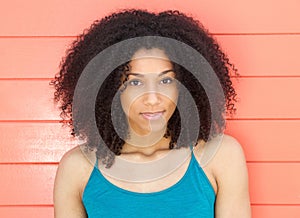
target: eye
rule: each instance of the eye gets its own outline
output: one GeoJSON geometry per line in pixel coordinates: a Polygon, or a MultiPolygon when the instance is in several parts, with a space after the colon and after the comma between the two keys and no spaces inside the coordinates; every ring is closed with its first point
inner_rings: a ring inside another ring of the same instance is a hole
{"type": "Polygon", "coordinates": [[[169,77],[165,77],[167,78],[163,78],[160,82],[162,84],[171,84],[173,81],[173,79],[169,77]]]}
{"type": "Polygon", "coordinates": [[[141,86],[142,84],[142,82],[138,80],[135,79],[133,80],[128,81],[128,84],[131,86],[141,86]]]}

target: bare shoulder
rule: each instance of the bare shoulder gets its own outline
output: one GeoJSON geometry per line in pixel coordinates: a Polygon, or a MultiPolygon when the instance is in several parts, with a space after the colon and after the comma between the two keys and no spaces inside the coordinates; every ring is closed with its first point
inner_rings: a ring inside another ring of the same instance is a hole
{"type": "Polygon", "coordinates": [[[241,145],[238,141],[238,140],[233,137],[229,135],[224,134],[223,137],[219,150],[216,156],[217,159],[227,159],[230,157],[239,159],[244,160],[244,154],[243,149],[241,145]]]}
{"type": "MultiPolygon", "coordinates": [[[[220,190],[220,185],[228,178],[233,179],[232,175],[236,173],[239,174],[238,171],[247,172],[244,154],[242,147],[238,141],[233,137],[225,134],[217,135],[217,136],[206,142],[202,141],[199,141],[194,151],[195,156],[200,165],[204,171],[216,193],[220,190]]],[[[243,173],[246,175],[248,173],[243,173]]]]}
{"type": "Polygon", "coordinates": [[[216,183],[220,185],[221,182],[227,177],[232,177],[233,174],[242,172],[246,172],[247,168],[246,167],[246,162],[244,152],[242,147],[238,140],[233,137],[229,135],[224,134],[221,138],[217,139],[212,139],[211,142],[205,143],[203,151],[202,159],[201,161],[205,163],[204,167],[213,177],[216,183]]]}
{"type": "Polygon", "coordinates": [[[225,170],[230,170],[229,166],[242,167],[244,167],[246,163],[245,158],[244,152],[242,147],[238,140],[231,136],[227,135],[223,135],[223,138],[216,154],[212,161],[212,166],[213,164],[214,171],[218,172],[219,171],[221,172],[225,170]]]}
{"type": "Polygon", "coordinates": [[[225,160],[226,161],[230,162],[234,161],[230,158],[235,158],[236,161],[242,161],[246,158],[244,158],[244,153],[242,147],[238,141],[233,137],[229,135],[223,134],[217,136],[206,142],[202,141],[199,141],[195,149],[195,153],[201,166],[207,168],[205,167],[209,168],[212,166],[218,167],[218,165],[223,165],[225,160]]]}
{"type": "Polygon", "coordinates": [[[82,169],[85,170],[92,167],[91,163],[88,161],[86,157],[81,150],[80,146],[77,146],[75,147],[64,154],[59,164],[59,167],[68,168],[69,170],[76,169],[77,172],[82,169]]]}
{"type": "Polygon", "coordinates": [[[72,149],[65,153],[60,162],[58,167],[57,174],[58,177],[60,174],[64,174],[60,176],[63,178],[68,178],[73,181],[70,185],[72,184],[77,185],[84,185],[85,180],[87,180],[86,176],[87,177],[88,177],[93,167],[92,165],[87,159],[82,152],[79,146],[76,146],[76,147],[72,149]]]}
{"type": "Polygon", "coordinates": [[[238,141],[234,138],[228,135],[224,135],[221,144],[218,149],[218,151],[215,155],[210,164],[215,180],[217,184],[217,198],[215,206],[216,217],[251,217],[250,202],[249,196],[248,181],[248,172],[244,153],[242,147],[238,141]]]}
{"type": "Polygon", "coordinates": [[[86,185],[92,170],[93,166],[87,159],[82,152],[79,146],[77,146],[66,153],[62,158],[59,164],[56,175],[54,187],[54,202],[55,216],[56,218],[65,217],[86,217],[85,210],[82,203],[82,194],[86,185]]]}

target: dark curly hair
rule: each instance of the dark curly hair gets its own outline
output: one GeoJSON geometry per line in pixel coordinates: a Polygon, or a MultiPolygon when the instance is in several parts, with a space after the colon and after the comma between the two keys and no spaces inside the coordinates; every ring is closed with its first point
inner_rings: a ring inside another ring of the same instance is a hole
{"type": "MultiPolygon", "coordinates": [[[[85,67],[98,53],[111,46],[126,39],[145,36],[157,36],[171,38],[189,45],[203,56],[213,69],[221,85],[223,93],[216,93],[213,100],[208,98],[206,91],[192,73],[179,64],[172,62],[177,79],[182,83],[192,96],[197,107],[197,111],[200,121],[200,126],[196,136],[189,132],[187,127],[192,126],[196,119],[190,115],[190,103],[186,101],[186,97],[179,94],[178,105],[183,105],[186,109],[186,113],[183,117],[178,110],[178,106],[168,123],[165,137],[170,137],[169,149],[192,145],[196,145],[199,140],[207,141],[211,137],[223,131],[225,124],[225,115],[235,113],[235,93],[230,76],[232,72],[236,76],[236,70],[222,51],[217,43],[203,26],[191,17],[177,11],[166,11],[159,13],[153,13],[143,10],[124,10],[112,14],[94,22],[89,29],[85,30],[73,43],[66,56],[61,63],[59,72],[51,82],[55,89],[54,100],[60,103],[61,115],[64,122],[70,125],[73,136],[84,137],[89,148],[97,148],[97,157],[109,168],[113,163],[115,155],[120,155],[127,133],[127,124],[121,107],[111,110],[112,102],[122,84],[121,79],[125,72],[130,71],[128,62],[121,65],[111,72],[102,85],[98,93],[95,105],[95,117],[76,124],[72,121],[72,114],[74,110],[72,106],[75,87],[85,67]],[[90,126],[96,117],[97,127],[100,135],[106,145],[101,144],[90,126]],[[112,113],[117,113],[117,122],[122,131],[117,134],[112,121],[112,113]],[[179,134],[183,135],[182,140],[178,141],[179,134]],[[211,107],[210,101],[214,102],[215,108],[211,107]],[[212,112],[217,116],[212,120],[212,112]]],[[[151,44],[143,43],[135,46],[134,51],[143,48],[158,48],[164,50],[166,54],[176,53],[179,59],[183,55],[188,55],[184,51],[178,52],[167,44],[151,44]]],[[[209,88],[213,90],[214,86],[209,88]]]]}

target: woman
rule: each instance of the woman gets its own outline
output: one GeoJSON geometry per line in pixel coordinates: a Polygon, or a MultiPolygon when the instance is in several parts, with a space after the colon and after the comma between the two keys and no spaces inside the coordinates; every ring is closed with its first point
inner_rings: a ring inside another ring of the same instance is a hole
{"type": "Polygon", "coordinates": [[[62,64],[60,72],[53,81],[56,90],[54,99],[61,102],[62,116],[71,126],[73,134],[85,142],[66,153],[59,164],[54,187],[54,199],[55,217],[140,217],[228,217],[233,218],[250,217],[247,170],[242,148],[235,139],[222,133],[225,124],[224,115],[233,113],[235,109],[234,104],[236,94],[230,79],[230,70],[235,70],[217,44],[199,22],[177,11],[168,11],[156,14],[140,10],[127,10],[111,15],[95,23],[74,42],[62,64]],[[88,83],[80,87],[84,75],[89,75],[88,83]],[[97,90],[94,100],[90,94],[90,90],[97,90]],[[93,106],[93,112],[84,109],[93,106]],[[106,73],[102,79],[97,79],[106,73]]]}

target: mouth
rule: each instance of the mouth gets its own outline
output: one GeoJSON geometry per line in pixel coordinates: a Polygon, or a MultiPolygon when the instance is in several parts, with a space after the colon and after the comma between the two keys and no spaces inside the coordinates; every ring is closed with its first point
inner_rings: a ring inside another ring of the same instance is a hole
{"type": "Polygon", "coordinates": [[[140,113],[144,119],[149,120],[156,120],[161,119],[165,111],[159,111],[155,112],[144,112],[140,113]]]}

